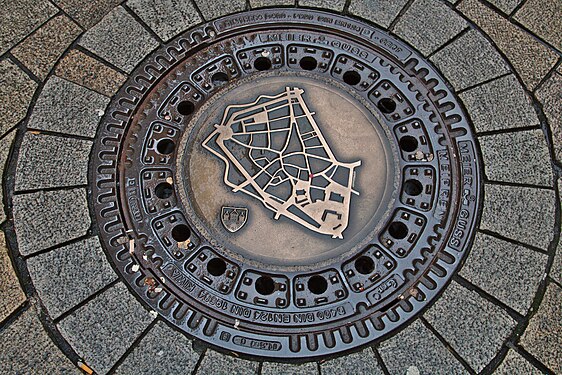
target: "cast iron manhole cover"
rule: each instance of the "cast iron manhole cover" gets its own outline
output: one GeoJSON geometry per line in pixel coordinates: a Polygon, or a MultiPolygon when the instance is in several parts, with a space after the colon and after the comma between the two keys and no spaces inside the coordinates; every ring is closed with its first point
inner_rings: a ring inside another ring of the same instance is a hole
{"type": "Polygon", "coordinates": [[[112,102],[99,130],[91,164],[92,200],[103,244],[118,271],[141,299],[178,328],[217,347],[248,355],[289,360],[325,356],[360,347],[397,329],[435,299],[459,265],[471,242],[479,208],[480,170],[474,139],[460,106],[435,70],[403,43],[377,29],[357,21],[327,13],[289,9],[271,9],[234,15],[214,21],[175,39],[152,54],[136,70],[112,102]]]}

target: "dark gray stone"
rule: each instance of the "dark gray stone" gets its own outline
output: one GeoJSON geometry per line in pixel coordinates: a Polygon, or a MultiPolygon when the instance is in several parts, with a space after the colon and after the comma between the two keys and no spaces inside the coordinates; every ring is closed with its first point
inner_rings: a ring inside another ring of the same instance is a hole
{"type": "Polygon", "coordinates": [[[110,97],[117,92],[118,88],[125,82],[126,76],[116,71],[108,66],[78,50],[73,49],[62,59],[58,63],[55,74],[60,77],[88,88],[106,96],[110,97]]]}
{"type": "Polygon", "coordinates": [[[197,374],[203,375],[210,374],[222,374],[237,375],[258,374],[258,362],[249,361],[220,353],[209,349],[205,353],[197,372],[197,374]]]}
{"type": "Polygon", "coordinates": [[[400,333],[381,343],[379,352],[386,366],[391,374],[434,374],[438,373],[447,374],[467,374],[468,372],[456,358],[452,355],[438,338],[419,320],[416,320],[400,333]]]}
{"type": "Polygon", "coordinates": [[[9,256],[6,242],[4,232],[0,231],[0,295],[3,298],[0,298],[0,322],[2,322],[20,306],[25,302],[26,298],[23,292],[9,256]]]}
{"type": "Polygon", "coordinates": [[[192,341],[176,330],[169,327],[163,322],[158,322],[146,335],[118,368],[115,373],[122,375],[133,375],[174,374],[191,374],[200,356],[201,355],[192,350],[192,341]]]}
{"type": "Polygon", "coordinates": [[[479,137],[480,144],[487,178],[492,181],[499,181],[517,183],[522,183],[546,186],[552,186],[553,180],[552,166],[550,160],[550,155],[545,135],[541,129],[536,130],[513,132],[479,137]]]}
{"type": "Polygon", "coordinates": [[[382,375],[383,373],[373,352],[373,348],[367,348],[360,352],[346,355],[336,359],[327,361],[321,364],[321,371],[322,375],[336,375],[349,374],[382,375]]]}
{"type": "MultiPolygon", "coordinates": [[[[11,146],[16,134],[16,130],[14,130],[4,136],[4,138],[0,139],[0,176],[4,176],[4,172],[11,149],[11,146]]],[[[6,216],[4,204],[4,200],[0,198],[0,223],[6,219],[6,216]]],[[[0,197],[3,197],[3,183],[0,183],[0,197]]]]}
{"type": "Polygon", "coordinates": [[[509,72],[509,67],[498,52],[494,48],[480,33],[475,30],[471,30],[434,54],[430,59],[450,82],[455,89],[459,90],[485,81],[509,72]]]}
{"type": "Polygon", "coordinates": [[[279,374],[290,375],[314,375],[319,374],[318,369],[316,362],[310,362],[303,364],[290,364],[282,363],[264,362],[261,373],[263,375],[275,375],[279,374]]]}
{"type": "Polygon", "coordinates": [[[191,2],[178,0],[129,0],[127,4],[162,40],[167,41],[180,33],[201,22],[202,20],[191,2]]]}
{"type": "Polygon", "coordinates": [[[505,358],[494,372],[494,375],[512,375],[516,374],[535,375],[539,375],[544,374],[536,368],[524,358],[519,354],[513,350],[509,350],[505,358]]]}
{"type": "Polygon", "coordinates": [[[0,354],[0,373],[5,374],[82,374],[58,348],[51,340],[38,318],[39,312],[35,305],[33,305],[12,323],[0,332],[0,339],[3,344],[0,354]]]}
{"type": "Polygon", "coordinates": [[[109,102],[108,98],[93,91],[66,80],[53,76],[46,83],[36,103],[32,114],[28,123],[28,129],[34,129],[45,130],[94,138],[96,132],[97,126],[106,107],[109,102]]]}
{"type": "Polygon", "coordinates": [[[514,75],[508,75],[468,90],[459,95],[466,107],[475,127],[477,132],[482,132],[539,125],[539,120],[533,106],[530,98],[525,92],[523,88],[514,75]]]}
{"type": "Polygon", "coordinates": [[[535,315],[531,318],[529,324],[522,337],[520,343],[528,352],[544,364],[555,373],[562,373],[562,346],[562,289],[555,284],[550,284],[547,289],[539,308],[535,315]]]}
{"type": "Polygon", "coordinates": [[[352,14],[374,22],[383,27],[388,28],[392,22],[398,15],[401,10],[407,2],[407,0],[396,0],[392,1],[384,0],[352,0],[349,7],[349,12],[352,14]]]}
{"type": "Polygon", "coordinates": [[[534,88],[550,70],[554,65],[558,58],[557,54],[528,33],[493,11],[478,0],[465,0],[459,5],[458,9],[472,21],[478,25],[494,42],[498,49],[502,51],[518,73],[526,86],[530,89],[534,88]]]}
{"type": "Polygon", "coordinates": [[[506,14],[509,15],[522,0],[490,0],[488,1],[506,14]]]}
{"type": "Polygon", "coordinates": [[[528,28],[532,32],[551,44],[560,51],[562,48],[562,2],[554,0],[529,0],[516,12],[515,19],[528,28]]]}
{"type": "Polygon", "coordinates": [[[50,316],[55,319],[116,279],[116,275],[106,258],[97,237],[93,237],[29,258],[27,262],[28,269],[33,283],[50,316]]]}
{"type": "Polygon", "coordinates": [[[218,1],[198,0],[194,0],[201,12],[204,18],[208,21],[219,17],[225,15],[242,11],[246,8],[246,4],[245,0],[235,0],[224,2],[218,1]]]}
{"type": "Polygon", "coordinates": [[[408,42],[415,48],[425,55],[429,55],[468,26],[467,22],[453,10],[437,0],[416,0],[400,18],[394,27],[394,32],[408,42]]]}
{"type": "Polygon", "coordinates": [[[60,7],[75,20],[86,30],[90,28],[97,23],[111,10],[122,2],[122,0],[90,0],[86,1],[82,0],[54,0],[52,1],[60,7]]]}
{"type": "Polygon", "coordinates": [[[544,254],[526,248],[522,246],[518,246],[485,234],[477,233],[475,241],[468,258],[460,273],[465,278],[472,283],[495,297],[525,316],[532,303],[540,283],[545,273],[548,256],[544,254]]]}
{"type": "Polygon", "coordinates": [[[338,11],[343,11],[346,1],[344,0],[299,0],[299,6],[312,7],[324,9],[330,9],[338,11]]]}
{"type": "Polygon", "coordinates": [[[133,70],[136,65],[141,62],[147,54],[158,46],[158,42],[122,7],[117,7],[108,14],[95,26],[86,32],[80,39],[79,44],[93,52],[107,61],[129,73],[133,70]]]}
{"type": "Polygon", "coordinates": [[[267,7],[278,6],[286,6],[293,5],[295,4],[295,0],[250,0],[250,6],[253,8],[267,7]]]}
{"type": "Polygon", "coordinates": [[[69,18],[62,14],[55,17],[50,20],[40,28],[12,50],[12,54],[21,62],[36,76],[44,80],[62,54],[78,36],[81,32],[80,27],[69,18]]]}
{"type": "Polygon", "coordinates": [[[77,353],[96,373],[107,373],[153,320],[148,311],[143,308],[123,284],[119,283],[106,291],[62,320],[57,326],[60,332],[77,353]]]}
{"type": "Polygon", "coordinates": [[[484,206],[480,228],[492,231],[509,238],[541,248],[547,249],[553,237],[553,231],[555,220],[555,196],[552,190],[524,187],[492,185],[486,183],[484,206]]]}
{"type": "Polygon", "coordinates": [[[507,337],[512,333],[516,323],[507,313],[495,305],[485,300],[476,293],[465,288],[452,281],[441,298],[425,313],[426,319],[463,358],[478,374],[498,353],[507,337]]]}
{"type": "Polygon", "coordinates": [[[49,1],[39,0],[34,1],[22,0],[4,0],[0,2],[2,11],[0,14],[0,55],[2,55],[52,16],[57,13],[57,9],[49,1]]]}
{"type": "MultiPolygon", "coordinates": [[[[13,127],[26,116],[28,106],[37,87],[35,82],[9,59],[0,60],[0,96],[3,100],[0,100],[0,137],[13,127]]],[[[2,14],[7,14],[4,12],[0,12],[2,14]]]]}
{"type": "Polygon", "coordinates": [[[560,164],[562,161],[562,82],[562,75],[555,73],[537,89],[536,94],[537,99],[541,102],[544,114],[546,115],[552,134],[552,139],[554,151],[554,156],[560,164]]]}
{"type": "Polygon", "coordinates": [[[88,141],[43,134],[35,134],[35,132],[27,132],[21,145],[16,168],[15,179],[15,191],[80,185],[87,183],[87,174],[88,160],[92,142],[88,141]]]}
{"type": "MultiPolygon", "coordinates": [[[[550,277],[556,281],[560,284],[562,284],[562,240],[560,240],[555,251],[555,255],[552,266],[550,272],[550,277]]],[[[558,189],[559,193],[562,192],[562,179],[558,179],[558,189]]]]}
{"type": "Polygon", "coordinates": [[[73,190],[51,191],[47,192],[41,191],[34,193],[13,196],[13,205],[14,223],[20,254],[29,255],[41,250],[86,234],[91,224],[87,203],[85,189],[71,189],[73,190]]]}

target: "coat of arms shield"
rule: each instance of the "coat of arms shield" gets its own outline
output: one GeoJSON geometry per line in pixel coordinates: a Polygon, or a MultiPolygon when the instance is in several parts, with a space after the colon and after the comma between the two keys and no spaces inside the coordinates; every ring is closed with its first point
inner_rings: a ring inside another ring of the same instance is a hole
{"type": "Polygon", "coordinates": [[[223,225],[229,232],[234,233],[241,229],[245,225],[247,221],[248,215],[248,209],[244,207],[235,207],[223,206],[221,213],[221,221],[223,225]]]}

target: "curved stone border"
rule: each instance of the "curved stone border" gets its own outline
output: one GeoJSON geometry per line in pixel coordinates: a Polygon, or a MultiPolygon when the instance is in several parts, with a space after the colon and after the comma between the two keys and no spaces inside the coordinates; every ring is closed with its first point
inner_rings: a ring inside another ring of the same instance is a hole
{"type": "MultiPolygon", "coordinates": [[[[395,1],[390,5],[378,0],[300,0],[299,5],[331,9],[364,18],[387,28],[429,57],[454,87],[473,121],[484,156],[486,180],[484,212],[476,242],[467,262],[440,300],[419,319],[395,336],[363,352],[316,365],[256,364],[195,346],[142,307],[117,279],[99,248],[84,199],[87,186],[85,167],[93,134],[106,103],[138,61],[159,43],[206,19],[246,9],[242,0],[225,3],[200,0],[179,5],[167,0],[131,1],[110,11],[104,18],[99,15],[111,9],[102,1],[92,3],[90,11],[65,5],[68,1],[60,0],[59,8],[46,2],[32,5],[15,3],[35,15],[5,26],[20,30],[9,38],[0,37],[3,52],[10,49],[0,62],[0,71],[7,80],[0,93],[5,97],[0,140],[6,146],[14,141],[10,161],[3,174],[9,220],[3,224],[14,261],[30,302],[23,302],[19,292],[4,309],[15,312],[0,324],[0,336],[17,349],[0,353],[0,368],[10,362],[9,371],[25,371],[37,366],[28,340],[40,342],[41,327],[26,334],[23,319],[36,319],[35,306],[39,306],[41,323],[56,337],[56,343],[74,363],[85,362],[99,373],[136,371],[182,365],[200,373],[215,371],[272,373],[286,371],[328,373],[352,366],[360,371],[403,373],[409,371],[460,373],[489,372],[507,373],[527,368],[529,372],[562,371],[560,353],[548,345],[560,347],[561,291],[561,256],[555,250],[560,234],[560,186],[561,158],[560,51],[553,49],[562,27],[542,28],[540,17],[562,12],[558,9],[545,10],[541,0],[529,0],[510,9],[504,5],[488,6],[474,0],[465,0],[457,6],[438,0],[395,1]],[[73,299],[61,304],[56,296],[71,290],[73,299]],[[64,261],[82,265],[79,269],[60,268],[64,261]],[[168,14],[182,14],[181,22],[172,22],[168,14]],[[135,319],[144,323],[130,327],[121,323],[135,319]],[[99,21],[79,39],[74,40],[80,31],[99,21]],[[22,359],[19,364],[12,363],[15,356],[22,359]],[[541,57],[531,63],[527,56],[541,57]],[[40,28],[24,40],[26,33],[40,28]]],[[[59,372],[67,363],[47,340],[46,351],[53,359],[46,365],[59,372]]],[[[251,6],[293,5],[285,0],[250,0],[251,6]]]]}

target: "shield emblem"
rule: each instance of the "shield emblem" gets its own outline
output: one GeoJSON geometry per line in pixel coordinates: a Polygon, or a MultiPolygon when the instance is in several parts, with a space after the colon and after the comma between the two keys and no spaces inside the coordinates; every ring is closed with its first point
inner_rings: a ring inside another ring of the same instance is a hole
{"type": "Polygon", "coordinates": [[[248,209],[244,207],[231,207],[223,206],[221,213],[221,221],[223,225],[229,232],[234,233],[241,229],[245,225],[247,221],[248,215],[248,209]]]}

